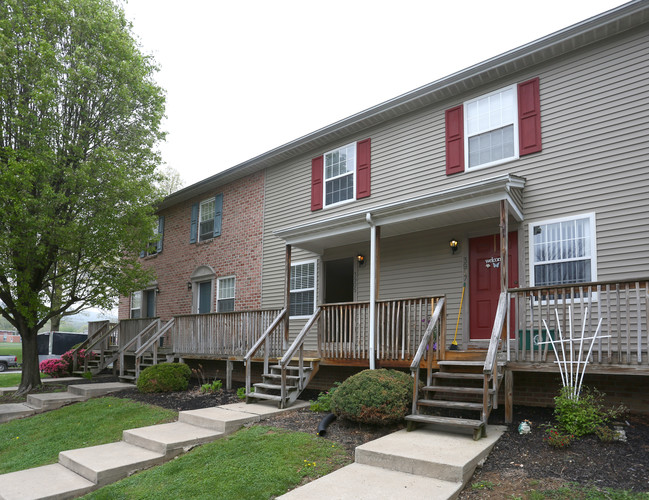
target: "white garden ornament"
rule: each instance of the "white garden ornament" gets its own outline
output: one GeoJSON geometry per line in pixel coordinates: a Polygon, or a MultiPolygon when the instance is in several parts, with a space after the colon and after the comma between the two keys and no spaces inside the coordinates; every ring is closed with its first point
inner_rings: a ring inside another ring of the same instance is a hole
{"type": "Polygon", "coordinates": [[[591,355],[596,338],[608,338],[610,335],[603,336],[599,335],[603,319],[604,318],[600,318],[595,332],[592,337],[584,337],[585,333],[588,315],[588,308],[585,309],[582,326],[581,337],[576,339],[573,335],[572,317],[571,308],[568,308],[569,337],[564,339],[562,333],[558,310],[555,309],[556,320],[558,331],[558,339],[553,339],[545,319],[543,322],[549,341],[545,342],[540,342],[537,344],[551,344],[556,357],[559,368],[563,386],[571,388],[569,396],[574,399],[578,400],[586,368],[591,355]],[[584,342],[590,340],[590,344],[587,355],[582,361],[584,342]],[[579,344],[578,355],[576,360],[574,359],[575,347],[577,343],[579,344]],[[556,344],[559,344],[561,351],[560,357],[556,344]]]}

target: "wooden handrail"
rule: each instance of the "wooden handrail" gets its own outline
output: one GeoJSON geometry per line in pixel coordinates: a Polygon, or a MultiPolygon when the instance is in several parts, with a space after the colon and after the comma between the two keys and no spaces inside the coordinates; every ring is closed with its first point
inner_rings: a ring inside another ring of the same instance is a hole
{"type": "Polygon", "coordinates": [[[497,309],[489,345],[484,364],[483,372],[485,375],[489,375],[493,374],[495,365],[497,361],[497,351],[500,341],[507,314],[507,292],[501,292],[499,298],[497,309]]]}
{"type": "Polygon", "coordinates": [[[160,330],[147,341],[138,348],[135,352],[135,357],[140,357],[143,353],[147,351],[151,345],[158,341],[158,339],[164,335],[173,325],[176,319],[172,317],[160,330]]]}
{"type": "Polygon", "coordinates": [[[443,310],[445,302],[445,297],[441,297],[438,301],[435,307],[433,314],[414,357],[410,367],[411,371],[413,371],[418,368],[425,352],[434,328],[439,320],[443,310]]]}
{"type": "Polygon", "coordinates": [[[99,335],[95,335],[93,338],[93,342],[88,345],[87,350],[91,350],[92,349],[101,341],[108,337],[117,329],[119,329],[119,323],[118,323],[104,333],[103,333],[99,335]]]}
{"type": "Polygon", "coordinates": [[[275,330],[280,322],[284,317],[287,312],[287,308],[283,308],[273,322],[271,324],[264,333],[255,343],[251,348],[246,354],[243,359],[246,364],[257,351],[266,340],[269,335],[275,330]]]}
{"type": "Polygon", "coordinates": [[[551,289],[565,289],[581,287],[584,288],[600,286],[632,283],[641,282],[649,282],[649,277],[643,278],[617,280],[613,280],[590,282],[583,282],[567,284],[548,285],[522,288],[509,288],[508,291],[512,293],[531,292],[541,291],[551,289]]]}
{"type": "Polygon", "coordinates": [[[297,349],[301,346],[305,339],[308,332],[311,328],[320,315],[322,311],[322,307],[317,307],[314,313],[307,322],[301,331],[287,350],[279,362],[279,365],[283,368],[290,362],[297,349]]]}

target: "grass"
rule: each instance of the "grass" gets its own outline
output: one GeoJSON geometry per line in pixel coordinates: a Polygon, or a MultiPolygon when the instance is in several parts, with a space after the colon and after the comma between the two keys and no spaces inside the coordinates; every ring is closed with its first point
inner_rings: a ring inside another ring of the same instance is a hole
{"type": "Polygon", "coordinates": [[[0,474],[26,469],[57,462],[59,452],[79,448],[120,441],[123,430],[172,421],[177,416],[177,412],[114,397],[103,397],[71,405],[56,410],[1,424],[0,441],[0,474]]]}
{"type": "Polygon", "coordinates": [[[18,363],[22,363],[22,343],[0,343],[0,355],[16,355],[18,359],[18,363]]]}
{"type": "Polygon", "coordinates": [[[304,478],[317,478],[351,462],[342,447],[329,441],[310,434],[260,426],[254,426],[238,432],[229,437],[197,448],[189,453],[158,467],[144,471],[85,496],[84,499],[148,499],[171,498],[214,499],[241,499],[252,500],[273,498],[301,484],[304,478]]]}
{"type": "Polygon", "coordinates": [[[0,387],[10,387],[19,386],[21,379],[21,373],[8,373],[4,372],[0,377],[0,387]]]}

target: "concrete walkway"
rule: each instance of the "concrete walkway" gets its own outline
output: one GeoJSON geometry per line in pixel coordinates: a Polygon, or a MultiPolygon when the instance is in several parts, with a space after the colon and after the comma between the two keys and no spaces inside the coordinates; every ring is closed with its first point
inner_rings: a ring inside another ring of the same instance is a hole
{"type": "Polygon", "coordinates": [[[11,473],[0,475],[0,500],[65,499],[77,497],[126,477],[134,472],[165,462],[195,446],[213,441],[237,430],[246,424],[260,421],[275,413],[309,407],[307,402],[297,401],[287,410],[280,410],[272,403],[261,403],[251,404],[239,403],[210,408],[180,412],[176,422],[123,431],[123,440],[119,442],[60,452],[59,463],[11,473]]]}
{"type": "MultiPolygon", "coordinates": [[[[0,500],[63,499],[78,497],[128,476],[134,472],[163,463],[195,446],[213,441],[234,432],[246,424],[258,422],[277,413],[307,407],[309,403],[298,401],[290,409],[279,410],[273,402],[249,404],[241,403],[181,412],[177,422],[125,430],[121,442],[60,452],[57,464],[0,475],[0,500]]],[[[284,500],[303,499],[363,499],[421,497],[443,500],[456,498],[472,475],[479,462],[484,460],[506,427],[489,425],[487,437],[474,442],[470,434],[453,433],[447,429],[436,429],[432,426],[422,426],[412,433],[402,430],[356,447],[354,463],[279,497],[284,500]]],[[[38,412],[61,406],[78,398],[87,399],[133,385],[109,383],[69,386],[69,393],[49,393],[60,396],[31,400],[29,411],[38,412]]],[[[17,419],[22,410],[16,408],[10,411],[2,408],[16,405],[0,405],[0,423],[4,415],[12,415],[17,419]]]]}
{"type": "MultiPolygon", "coordinates": [[[[0,423],[58,408],[74,402],[84,401],[90,398],[104,395],[126,389],[136,387],[132,384],[127,384],[119,382],[96,383],[73,385],[68,385],[67,392],[59,392],[35,394],[28,395],[25,403],[0,404],[0,423]]],[[[84,379],[77,377],[53,378],[41,380],[45,384],[67,382],[71,382],[84,379]]],[[[16,392],[17,387],[5,387],[0,389],[0,395],[16,392]]]]}
{"type": "Polygon", "coordinates": [[[472,435],[455,433],[447,429],[436,429],[432,426],[423,426],[412,432],[402,430],[356,447],[354,463],[296,489],[278,498],[284,500],[310,499],[365,500],[415,498],[428,498],[438,500],[455,499],[472,476],[479,462],[485,459],[506,428],[502,426],[488,426],[487,437],[474,442],[472,435]]]}

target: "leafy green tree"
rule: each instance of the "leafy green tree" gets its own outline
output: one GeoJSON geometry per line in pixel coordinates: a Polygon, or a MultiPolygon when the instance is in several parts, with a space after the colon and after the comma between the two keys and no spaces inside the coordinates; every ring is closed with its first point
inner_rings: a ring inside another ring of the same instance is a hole
{"type": "Polygon", "coordinates": [[[18,393],[26,393],[40,384],[35,334],[51,318],[93,307],[110,308],[116,296],[141,287],[151,278],[137,263],[137,257],[150,238],[156,221],[151,210],[158,198],[155,169],[160,159],[155,145],[164,137],[159,127],[164,113],[164,92],[152,79],[157,69],[153,60],[142,53],[122,10],[108,0],[0,0],[0,314],[18,330],[23,342],[23,375],[18,393]]]}

